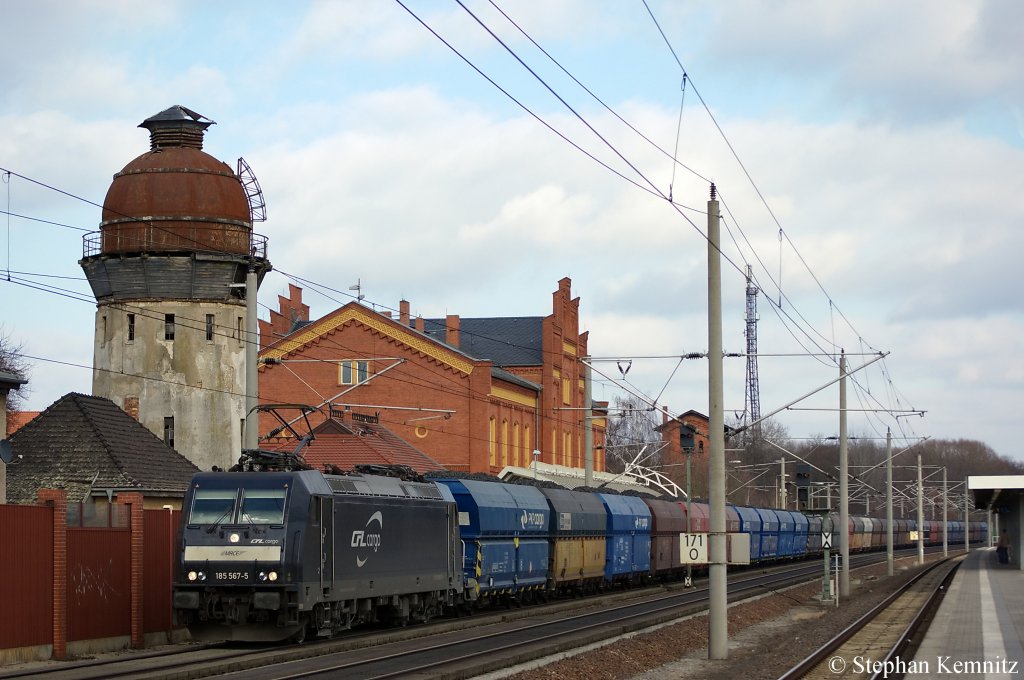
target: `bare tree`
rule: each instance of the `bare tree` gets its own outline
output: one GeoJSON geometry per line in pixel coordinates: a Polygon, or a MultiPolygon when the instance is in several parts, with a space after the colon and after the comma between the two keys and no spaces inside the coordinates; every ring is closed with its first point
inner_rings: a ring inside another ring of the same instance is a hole
{"type": "Polygon", "coordinates": [[[626,461],[631,461],[641,454],[641,464],[650,467],[657,467],[660,463],[660,454],[661,438],[656,429],[659,424],[656,412],[651,406],[633,396],[624,398],[616,396],[609,410],[608,422],[605,435],[606,467],[609,472],[622,472],[626,461]]]}
{"type": "MultiPolygon", "coordinates": [[[[4,328],[0,325],[0,371],[16,375],[27,380],[30,366],[23,354],[23,346],[14,342],[4,328]]],[[[8,395],[6,404],[8,412],[21,410],[28,393],[27,385],[16,390],[12,390],[8,395]]]]}
{"type": "MultiPolygon", "coordinates": [[[[749,430],[729,437],[726,442],[726,462],[728,482],[727,494],[730,501],[743,505],[770,507],[777,505],[778,494],[777,486],[781,469],[774,465],[784,454],[778,447],[792,451],[787,428],[778,421],[768,418],[759,423],[756,437],[744,435],[753,433],[749,430]]],[[[739,419],[726,423],[731,428],[738,428],[744,424],[739,419]]]]}

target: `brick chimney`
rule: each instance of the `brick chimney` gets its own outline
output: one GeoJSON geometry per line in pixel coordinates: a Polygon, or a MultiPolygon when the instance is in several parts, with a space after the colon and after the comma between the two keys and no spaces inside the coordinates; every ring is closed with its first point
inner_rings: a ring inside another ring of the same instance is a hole
{"type": "Polygon", "coordinates": [[[415,327],[417,331],[423,333],[425,329],[425,322],[422,316],[418,316],[415,321],[415,327]]]}
{"type": "Polygon", "coordinates": [[[450,314],[446,316],[446,343],[451,346],[457,348],[460,346],[460,319],[458,315],[450,314]]]}
{"type": "Polygon", "coordinates": [[[402,299],[400,302],[399,312],[400,310],[400,316],[399,320],[402,325],[408,327],[410,320],[410,303],[406,300],[402,299]]]}

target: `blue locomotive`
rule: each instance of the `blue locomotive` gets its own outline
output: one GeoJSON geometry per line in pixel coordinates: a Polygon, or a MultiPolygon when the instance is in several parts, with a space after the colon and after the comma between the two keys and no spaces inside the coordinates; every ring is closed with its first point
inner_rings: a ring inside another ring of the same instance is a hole
{"type": "MultiPolygon", "coordinates": [[[[178,622],[187,625],[195,639],[270,641],[331,636],[356,624],[377,621],[401,624],[427,620],[452,608],[503,602],[524,602],[562,592],[596,590],[618,583],[632,584],[681,575],[680,534],[708,532],[708,507],[702,503],[520,485],[451,476],[427,480],[362,471],[329,475],[308,468],[277,470],[198,473],[193,479],[183,502],[180,556],[172,600],[178,622]]],[[[727,531],[749,533],[752,563],[801,557],[821,551],[822,517],[797,511],[727,506],[727,531]]],[[[885,546],[884,521],[852,516],[848,528],[851,551],[875,549],[885,546]]],[[[985,523],[950,522],[949,544],[960,545],[967,530],[972,541],[984,536],[985,523]]],[[[910,545],[915,522],[903,519],[894,523],[895,545],[910,545]]],[[[923,529],[928,544],[941,543],[941,523],[929,521],[923,529]]]]}
{"type": "Polygon", "coordinates": [[[303,639],[308,635],[329,636],[364,621],[425,621],[452,605],[462,588],[462,552],[454,500],[443,486],[376,475],[325,475],[313,470],[292,471],[230,472],[197,473],[192,479],[183,505],[179,567],[172,600],[179,622],[187,625],[194,639],[264,641],[303,639]]]}

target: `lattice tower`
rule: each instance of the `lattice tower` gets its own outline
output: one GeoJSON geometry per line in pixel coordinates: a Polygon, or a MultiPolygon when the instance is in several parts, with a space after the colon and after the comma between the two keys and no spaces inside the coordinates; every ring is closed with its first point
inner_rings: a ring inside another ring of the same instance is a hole
{"type": "MultiPolygon", "coordinates": [[[[745,414],[749,416],[751,422],[756,422],[760,417],[759,388],[757,357],[757,297],[758,289],[753,280],[751,266],[747,264],[746,287],[746,297],[745,328],[747,361],[745,403],[745,414]]],[[[759,434],[759,426],[755,425],[751,435],[756,439],[759,434]]]]}

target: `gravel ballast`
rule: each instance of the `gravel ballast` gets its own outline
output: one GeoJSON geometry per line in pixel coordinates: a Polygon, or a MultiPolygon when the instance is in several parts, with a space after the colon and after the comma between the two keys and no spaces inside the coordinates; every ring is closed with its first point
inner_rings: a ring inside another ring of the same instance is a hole
{"type": "Polygon", "coordinates": [[[660,680],[680,678],[719,680],[777,678],[853,622],[917,573],[916,557],[896,561],[896,572],[890,579],[885,563],[851,571],[851,595],[838,607],[820,602],[821,582],[817,581],[731,605],[729,609],[729,652],[726,660],[708,660],[707,615],[702,614],[567,655],[541,660],[523,668],[481,676],[488,679],[509,678],[516,680],[660,680]]]}

